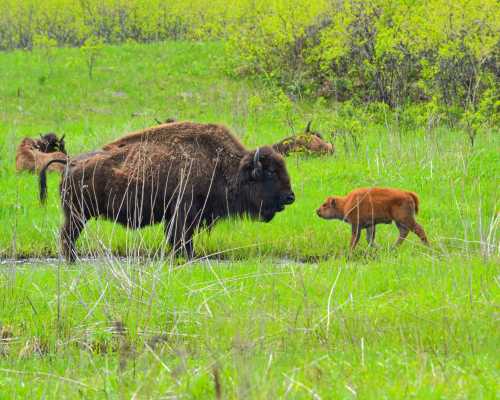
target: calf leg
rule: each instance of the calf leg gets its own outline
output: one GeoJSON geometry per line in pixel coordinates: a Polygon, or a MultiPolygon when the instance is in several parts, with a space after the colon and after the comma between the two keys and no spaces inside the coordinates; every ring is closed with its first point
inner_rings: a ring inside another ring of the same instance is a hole
{"type": "Polygon", "coordinates": [[[422,227],[422,226],[415,222],[415,223],[411,230],[418,236],[425,245],[429,246],[429,243],[424,230],[422,227]]]}
{"type": "Polygon", "coordinates": [[[369,246],[375,246],[374,239],[375,241],[375,233],[376,235],[375,225],[373,225],[366,228],[367,241],[369,246]]]}
{"type": "Polygon", "coordinates": [[[396,224],[399,230],[399,236],[395,244],[395,246],[399,246],[406,238],[408,235],[409,231],[408,227],[404,224],[400,222],[396,222],[396,224]]]}
{"type": "Polygon", "coordinates": [[[356,246],[360,238],[361,232],[361,228],[357,225],[353,224],[352,227],[352,233],[350,245],[350,252],[352,252],[356,246]]]}
{"type": "Polygon", "coordinates": [[[414,232],[421,240],[424,244],[429,245],[425,232],[421,226],[415,221],[414,217],[410,216],[401,221],[395,222],[400,230],[400,237],[397,244],[400,244],[402,240],[407,236],[409,231],[414,232]],[[401,241],[401,236],[402,228],[405,233],[403,238],[401,241]]]}

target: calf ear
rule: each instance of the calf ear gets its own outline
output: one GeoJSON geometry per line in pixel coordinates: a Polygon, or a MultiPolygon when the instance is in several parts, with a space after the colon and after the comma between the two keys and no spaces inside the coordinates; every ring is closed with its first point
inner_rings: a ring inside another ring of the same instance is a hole
{"type": "Polygon", "coordinates": [[[251,175],[252,179],[257,180],[261,178],[263,174],[263,167],[261,162],[260,161],[260,149],[256,149],[252,162],[252,166],[251,175]]]}
{"type": "Polygon", "coordinates": [[[336,203],[335,198],[331,197],[328,202],[330,206],[330,207],[334,208],[336,207],[336,203]]]}

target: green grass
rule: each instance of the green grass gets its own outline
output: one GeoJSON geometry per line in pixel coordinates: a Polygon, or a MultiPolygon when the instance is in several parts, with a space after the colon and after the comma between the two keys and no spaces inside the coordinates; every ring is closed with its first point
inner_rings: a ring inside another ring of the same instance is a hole
{"type": "Polygon", "coordinates": [[[2,275],[2,321],[8,321],[13,335],[12,341],[1,346],[5,354],[0,360],[0,391],[7,398],[23,397],[86,398],[130,398],[135,393],[140,399],[183,394],[196,398],[214,397],[213,368],[219,371],[223,394],[228,398],[311,398],[310,391],[323,398],[404,398],[494,398],[498,393],[498,325],[494,315],[498,296],[495,264],[477,259],[419,259],[407,254],[376,261],[349,263],[335,259],[319,264],[295,264],[277,265],[263,259],[253,259],[243,262],[184,266],[173,270],[166,264],[107,263],[98,265],[78,264],[70,268],[42,265],[19,267],[14,274],[2,275]],[[115,321],[121,321],[128,331],[122,336],[111,332],[115,321]]]}
{"type": "MultiPolygon", "coordinates": [[[[267,224],[243,220],[221,222],[210,234],[202,232],[195,239],[198,254],[223,253],[225,261],[188,264],[170,260],[160,226],[130,232],[103,220],[90,223],[78,243],[80,254],[101,256],[97,260],[69,266],[56,261],[18,265],[8,260],[0,269],[0,398],[167,398],[175,396],[198,398],[214,397],[214,369],[220,377],[223,398],[494,398],[498,397],[498,264],[499,137],[497,128],[480,134],[473,150],[462,132],[442,126],[431,131],[380,124],[364,121],[358,149],[338,138],[334,157],[294,156],[286,159],[297,201],[267,224]],[[426,230],[433,247],[424,249],[413,234],[397,252],[390,247],[398,235],[395,226],[381,226],[377,233],[378,249],[367,249],[364,239],[352,258],[345,257],[351,230],[346,223],[320,220],[314,212],[328,194],[344,194],[356,187],[373,185],[400,187],[418,192],[422,209],[417,219],[426,230]],[[114,320],[127,327],[124,336],[112,332],[114,320]]],[[[175,43],[105,47],[89,80],[84,54],[79,49],[59,49],[51,60],[36,52],[0,53],[0,258],[58,256],[57,233],[61,218],[58,202],[58,175],[50,176],[48,207],[38,206],[36,176],[14,173],[15,150],[20,138],[51,130],[66,134],[70,154],[92,150],[127,132],[152,125],[156,117],[224,123],[250,147],[271,143],[290,133],[289,119],[298,131],[312,118],[316,129],[328,135],[342,107],[298,101],[289,110],[272,89],[253,81],[231,78],[223,72],[225,54],[220,43],[175,43]]]]}

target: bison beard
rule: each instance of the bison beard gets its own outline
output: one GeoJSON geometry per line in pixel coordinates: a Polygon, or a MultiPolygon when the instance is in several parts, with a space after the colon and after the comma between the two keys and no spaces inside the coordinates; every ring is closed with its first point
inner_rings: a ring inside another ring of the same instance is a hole
{"type": "MultiPolygon", "coordinates": [[[[192,237],[197,228],[203,225],[210,227],[219,219],[227,216],[247,214],[254,218],[268,222],[288,204],[294,203],[294,196],[283,158],[270,147],[266,146],[253,151],[248,150],[224,127],[218,125],[177,122],[162,125],[126,136],[103,147],[102,151],[77,156],[68,163],[60,185],[61,200],[65,218],[61,231],[61,242],[62,252],[68,261],[74,261],[76,256],[75,243],[89,218],[103,217],[132,228],[139,228],[163,221],[165,234],[174,251],[184,250],[189,258],[194,257],[192,237]]],[[[46,191],[45,175],[48,163],[40,173],[40,197],[44,202],[46,191]]]]}

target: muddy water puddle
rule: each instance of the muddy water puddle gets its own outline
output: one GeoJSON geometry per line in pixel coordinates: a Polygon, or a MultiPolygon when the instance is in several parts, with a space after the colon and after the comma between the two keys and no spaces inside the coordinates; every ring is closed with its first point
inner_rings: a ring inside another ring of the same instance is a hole
{"type": "MultiPolygon", "coordinates": [[[[228,265],[241,263],[246,261],[253,262],[260,262],[268,264],[273,264],[277,266],[302,265],[314,265],[324,260],[323,257],[298,258],[288,257],[253,259],[232,259],[216,255],[198,258],[184,264],[177,264],[177,268],[183,265],[204,264],[215,263],[219,265],[228,265]]],[[[176,261],[168,257],[162,258],[139,257],[113,256],[111,257],[83,257],[79,258],[75,266],[79,264],[114,264],[118,263],[123,264],[142,264],[161,263],[176,264],[176,261]]],[[[66,263],[64,259],[56,257],[27,257],[25,258],[10,258],[0,259],[0,267],[17,266],[59,266],[57,265],[72,266],[66,263]]]]}

